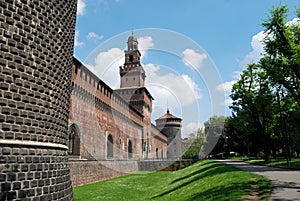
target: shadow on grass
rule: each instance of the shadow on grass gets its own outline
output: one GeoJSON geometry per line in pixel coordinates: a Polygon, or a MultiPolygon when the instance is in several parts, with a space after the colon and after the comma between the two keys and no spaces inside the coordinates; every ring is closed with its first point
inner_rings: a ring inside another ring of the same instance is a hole
{"type": "Polygon", "coordinates": [[[201,200],[209,201],[210,200],[216,200],[220,201],[225,200],[236,200],[236,199],[241,197],[244,194],[243,189],[247,189],[248,188],[248,184],[245,182],[243,183],[232,183],[228,186],[229,185],[223,185],[208,189],[208,190],[201,192],[193,194],[188,200],[187,198],[188,201],[201,200]],[[230,197],[229,197],[225,195],[230,195],[230,197]],[[238,185],[238,189],[236,188],[238,185]]]}
{"type": "Polygon", "coordinates": [[[225,167],[224,166],[224,165],[219,163],[215,163],[212,165],[210,165],[208,164],[213,162],[210,162],[206,164],[203,164],[208,167],[201,168],[201,166],[199,166],[201,169],[195,171],[183,177],[176,179],[171,182],[171,184],[175,183],[188,178],[191,177],[192,177],[201,173],[203,173],[208,170],[214,168],[221,166],[225,167]]]}
{"type": "Polygon", "coordinates": [[[152,198],[152,199],[161,197],[166,195],[174,191],[181,189],[190,184],[206,177],[210,177],[215,175],[227,172],[240,171],[242,171],[238,169],[233,167],[226,166],[220,163],[216,163],[218,164],[209,165],[211,164],[204,164],[209,166],[201,169],[191,173],[188,175],[175,180],[170,183],[172,184],[178,182],[184,179],[191,178],[191,179],[169,190],[153,197],[152,198]]]}

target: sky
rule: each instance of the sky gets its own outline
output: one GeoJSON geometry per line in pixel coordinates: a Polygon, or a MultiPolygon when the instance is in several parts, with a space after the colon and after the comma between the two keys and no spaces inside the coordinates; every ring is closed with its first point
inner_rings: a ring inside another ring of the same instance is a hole
{"type": "Polygon", "coordinates": [[[119,68],[124,62],[124,52],[128,38],[132,33],[138,38],[139,48],[142,55],[142,63],[146,73],[146,86],[154,98],[152,116],[153,121],[163,115],[169,107],[171,114],[183,118],[182,136],[185,137],[199,128],[213,115],[223,115],[230,116],[231,112],[229,108],[231,101],[229,96],[232,86],[237,80],[240,73],[246,68],[249,63],[257,62],[263,53],[263,45],[261,41],[264,37],[264,29],[261,24],[264,20],[268,19],[272,6],[286,5],[290,9],[288,20],[292,20],[296,17],[295,10],[300,4],[300,0],[190,0],[184,1],[172,0],[78,0],[74,55],[105,82],[114,89],[119,88],[119,68]]]}

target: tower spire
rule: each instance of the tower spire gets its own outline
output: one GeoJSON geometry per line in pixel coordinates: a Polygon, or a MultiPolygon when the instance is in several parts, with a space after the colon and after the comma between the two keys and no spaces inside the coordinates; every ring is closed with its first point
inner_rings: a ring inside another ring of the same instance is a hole
{"type": "Polygon", "coordinates": [[[168,103],[168,98],[167,100],[167,114],[169,114],[170,113],[168,103]]]}

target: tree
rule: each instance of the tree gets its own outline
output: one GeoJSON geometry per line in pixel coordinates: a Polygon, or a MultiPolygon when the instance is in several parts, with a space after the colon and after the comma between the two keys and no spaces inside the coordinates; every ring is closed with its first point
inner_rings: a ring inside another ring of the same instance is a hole
{"type": "Polygon", "coordinates": [[[205,128],[204,130],[206,137],[203,147],[201,151],[202,156],[206,156],[210,154],[214,154],[219,153],[223,151],[222,147],[223,145],[219,143],[218,145],[218,141],[223,140],[223,133],[225,125],[226,119],[229,117],[221,116],[212,116],[214,117],[210,117],[210,119],[204,123],[205,128]]]}
{"type": "MultiPolygon", "coordinates": [[[[272,149],[273,157],[276,157],[276,153],[279,148],[283,146],[287,159],[292,151],[296,151],[298,156],[300,151],[299,144],[300,129],[299,131],[300,114],[300,23],[299,19],[291,23],[287,23],[286,19],[288,10],[285,5],[278,7],[274,7],[271,11],[271,16],[263,22],[266,36],[264,40],[265,50],[265,56],[256,64],[251,64],[243,71],[239,80],[233,87],[231,96],[233,103],[231,107],[233,111],[233,116],[230,121],[231,132],[241,136],[234,139],[243,144],[247,143],[247,154],[252,153],[257,154],[262,150],[266,161],[272,149]],[[297,143],[290,143],[291,141],[297,143]]],[[[298,18],[300,16],[300,7],[297,11],[298,18]]]]}
{"type": "MultiPolygon", "coordinates": [[[[231,97],[233,101],[233,105],[231,107],[236,116],[240,116],[244,117],[245,121],[243,124],[250,126],[256,130],[252,135],[257,135],[257,138],[251,138],[254,140],[252,142],[255,147],[263,149],[264,155],[265,160],[268,161],[270,152],[270,134],[268,131],[268,125],[272,120],[274,96],[269,86],[269,82],[267,78],[266,74],[261,68],[260,64],[250,64],[247,69],[242,72],[240,80],[233,86],[232,91],[231,97]]],[[[249,145],[249,136],[248,139],[248,147],[249,145]]],[[[246,133],[249,135],[250,131],[246,133]]]]}
{"type": "MultiPolygon", "coordinates": [[[[293,24],[289,23],[288,25],[287,20],[286,21],[288,9],[285,5],[280,7],[274,7],[271,11],[271,15],[268,20],[264,21],[263,25],[265,28],[266,38],[265,36],[264,42],[266,55],[260,61],[262,67],[266,72],[271,83],[274,87],[278,87],[283,86],[290,94],[300,106],[300,31],[299,20],[293,24]]],[[[300,16],[300,7],[297,12],[299,18],[300,16]]]]}
{"type": "Polygon", "coordinates": [[[185,148],[185,150],[183,150],[183,157],[181,158],[190,159],[199,159],[200,155],[200,151],[203,145],[205,137],[205,134],[203,130],[199,128],[196,134],[196,135],[193,133],[189,135],[191,136],[187,139],[188,141],[188,147],[185,148]]]}

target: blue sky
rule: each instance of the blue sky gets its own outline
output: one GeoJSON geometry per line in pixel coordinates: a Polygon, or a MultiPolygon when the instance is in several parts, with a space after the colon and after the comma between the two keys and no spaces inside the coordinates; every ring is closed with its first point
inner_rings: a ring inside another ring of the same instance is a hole
{"type": "Polygon", "coordinates": [[[263,51],[263,47],[259,41],[263,38],[262,20],[267,19],[272,6],[287,5],[290,10],[289,20],[296,18],[295,9],[300,4],[299,0],[195,0],[183,1],[159,0],[78,0],[78,6],[76,28],[76,37],[74,55],[113,88],[118,88],[118,67],[124,62],[123,51],[126,47],[127,37],[133,32],[138,38],[141,51],[143,56],[142,61],[147,74],[147,86],[155,99],[153,109],[153,119],[163,115],[169,106],[172,113],[183,118],[183,137],[200,127],[211,115],[230,115],[228,94],[239,73],[245,68],[246,64],[257,60],[263,51]]]}

